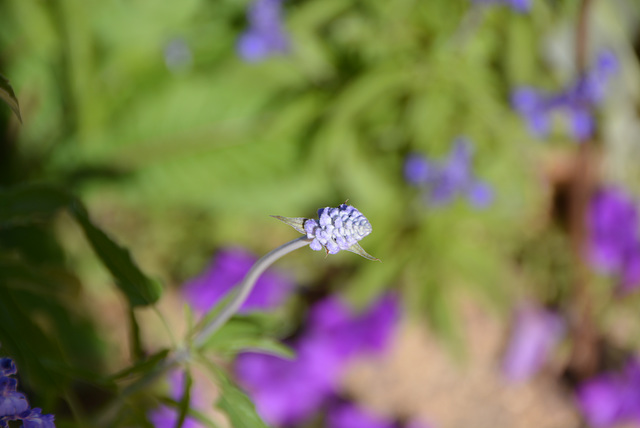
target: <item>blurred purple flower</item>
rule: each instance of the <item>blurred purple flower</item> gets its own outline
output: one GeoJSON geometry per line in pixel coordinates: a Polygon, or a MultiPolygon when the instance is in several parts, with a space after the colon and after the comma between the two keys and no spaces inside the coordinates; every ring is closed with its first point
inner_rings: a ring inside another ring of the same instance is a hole
{"type": "MultiPolygon", "coordinates": [[[[241,248],[227,248],[219,251],[210,265],[202,274],[190,280],[184,285],[183,294],[196,312],[201,314],[209,310],[237,284],[243,279],[257,259],[254,255],[241,248]]],[[[273,270],[268,270],[261,275],[251,293],[241,308],[240,312],[274,308],[282,303],[294,286],[293,282],[286,276],[273,270]]]]}
{"type": "Polygon", "coordinates": [[[330,405],[327,414],[327,420],[326,424],[327,428],[394,428],[395,424],[387,419],[375,414],[364,408],[348,402],[340,401],[336,401],[330,405]]]}
{"type": "Polygon", "coordinates": [[[256,404],[259,413],[270,425],[287,426],[304,422],[317,412],[335,392],[339,380],[344,368],[351,358],[362,353],[377,353],[383,351],[388,344],[398,317],[398,305],[396,299],[388,294],[378,300],[370,309],[361,314],[354,314],[350,308],[336,297],[330,297],[316,304],[311,310],[307,326],[303,333],[291,347],[298,353],[293,361],[270,355],[254,353],[243,353],[236,358],[235,371],[240,383],[245,387],[256,404]]]}
{"type": "MultiPolygon", "coordinates": [[[[174,428],[179,416],[179,412],[176,408],[164,405],[160,405],[148,413],[149,421],[153,424],[155,428],[174,428]]],[[[186,373],[181,370],[173,370],[168,374],[169,391],[168,396],[176,401],[180,401],[184,392],[184,388],[186,377],[186,373]]],[[[202,410],[206,410],[207,406],[203,401],[201,392],[198,388],[195,382],[191,385],[190,396],[190,407],[202,410]]],[[[203,425],[193,418],[187,416],[182,428],[198,428],[203,425]]]]}
{"type": "Polygon", "coordinates": [[[310,418],[333,392],[343,364],[342,360],[333,352],[332,348],[318,339],[310,340],[302,339],[293,347],[297,354],[295,360],[287,360],[276,356],[256,353],[242,353],[236,358],[235,371],[241,384],[245,387],[255,403],[257,411],[267,423],[278,426],[285,426],[301,423],[310,418]]]}
{"type": "Polygon", "coordinates": [[[556,112],[564,116],[568,121],[571,133],[577,141],[584,141],[593,135],[595,124],[593,113],[593,108],[604,99],[607,84],[610,78],[618,70],[618,64],[615,55],[609,51],[602,51],[596,59],[594,67],[583,76],[563,90],[558,93],[546,93],[527,86],[520,87],[514,90],[511,95],[511,103],[513,107],[527,122],[531,133],[538,138],[546,137],[550,130],[551,115],[556,112]]]}
{"type": "MultiPolygon", "coordinates": [[[[148,418],[155,428],[175,428],[179,415],[179,411],[175,408],[164,405],[163,404],[149,413],[148,418]]],[[[203,425],[193,418],[187,416],[181,428],[201,428],[203,425]]]]}
{"type": "Polygon", "coordinates": [[[588,256],[591,263],[595,269],[603,273],[617,275],[620,281],[619,290],[626,292],[636,288],[640,283],[640,238],[638,220],[638,211],[635,202],[621,190],[613,187],[602,189],[595,194],[590,203],[587,218],[587,226],[589,234],[588,256]]]}
{"type": "Polygon", "coordinates": [[[526,380],[535,374],[547,360],[551,352],[562,338],[565,332],[565,324],[557,313],[529,304],[524,304],[517,308],[515,322],[503,361],[502,371],[508,379],[514,381],[522,381],[526,380]]]}
{"type": "Polygon", "coordinates": [[[577,391],[577,399],[580,410],[590,426],[597,428],[611,427],[627,423],[640,423],[640,364],[634,359],[627,363],[622,372],[616,373],[608,372],[595,377],[581,384],[577,391]]]}
{"type": "Polygon", "coordinates": [[[493,192],[489,185],[476,179],[473,174],[471,162],[472,148],[470,141],[459,137],[455,142],[448,159],[442,162],[430,161],[418,154],[412,154],[407,157],[404,167],[405,178],[409,184],[418,187],[425,187],[427,200],[434,205],[444,205],[450,203],[457,195],[462,194],[466,195],[474,206],[481,208],[488,206],[493,201],[493,192]]]}
{"type": "Polygon", "coordinates": [[[501,4],[509,6],[515,11],[521,13],[525,13],[530,11],[531,5],[531,0],[474,0],[474,3],[479,4],[501,4]]]}
{"type": "Polygon", "coordinates": [[[286,53],[289,49],[289,38],[283,28],[281,14],[282,4],[282,0],[256,0],[249,8],[247,15],[249,26],[247,30],[240,38],[237,45],[237,50],[241,58],[249,62],[257,62],[277,53],[286,53]]]}
{"type": "Polygon", "coordinates": [[[410,420],[404,424],[404,428],[432,428],[432,425],[426,423],[417,419],[412,419],[410,420]]]}
{"type": "Polygon", "coordinates": [[[311,309],[306,333],[308,337],[319,338],[325,338],[328,345],[332,346],[338,355],[347,358],[359,353],[380,353],[387,349],[399,317],[399,306],[396,296],[389,294],[384,294],[363,313],[357,314],[343,301],[338,296],[331,296],[319,302],[311,309]]]}

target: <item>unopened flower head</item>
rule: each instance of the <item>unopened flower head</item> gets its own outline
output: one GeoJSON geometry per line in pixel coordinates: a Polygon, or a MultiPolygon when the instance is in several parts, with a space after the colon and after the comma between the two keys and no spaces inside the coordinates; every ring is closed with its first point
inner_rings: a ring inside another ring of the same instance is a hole
{"type": "Polygon", "coordinates": [[[318,211],[319,220],[311,219],[307,220],[304,224],[304,228],[308,238],[313,239],[310,248],[318,252],[324,246],[330,254],[334,254],[342,250],[347,250],[363,238],[371,233],[372,228],[368,220],[355,208],[346,204],[342,204],[337,208],[326,207],[318,211]]]}
{"type": "Polygon", "coordinates": [[[328,254],[335,254],[342,250],[350,251],[372,260],[379,260],[364,251],[358,242],[372,232],[372,226],[366,217],[354,207],[346,204],[341,204],[338,208],[326,207],[318,210],[318,219],[296,218],[290,218],[278,216],[273,216],[293,227],[301,233],[306,234],[308,239],[311,240],[310,248],[316,251],[325,248],[328,254]]]}

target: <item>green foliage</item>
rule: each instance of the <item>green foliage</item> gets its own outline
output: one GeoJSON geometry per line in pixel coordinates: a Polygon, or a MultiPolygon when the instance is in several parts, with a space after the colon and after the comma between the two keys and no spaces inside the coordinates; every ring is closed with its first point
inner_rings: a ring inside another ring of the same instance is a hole
{"type": "Polygon", "coordinates": [[[280,336],[282,328],[281,320],[268,313],[255,312],[247,315],[236,315],[230,320],[204,344],[203,350],[211,350],[222,355],[234,355],[241,351],[249,351],[265,353],[292,359],[295,355],[291,349],[273,338],[280,336]]]}
{"type": "MultiPolygon", "coordinates": [[[[291,36],[291,52],[259,63],[244,63],[233,50],[245,25],[248,2],[193,0],[178,2],[99,0],[26,1],[0,2],[1,70],[13,83],[0,76],[0,97],[25,125],[2,121],[4,139],[0,144],[0,335],[2,351],[15,357],[26,382],[52,402],[63,401],[69,407],[81,381],[106,390],[80,403],[80,415],[60,418],[71,426],[96,407],[105,408],[101,427],[123,420],[125,410],[135,413],[135,424],[145,420],[151,386],[175,356],[176,344],[153,347],[155,333],[140,314],[158,302],[164,289],[139,266],[148,266],[167,283],[166,299],[174,299],[171,288],[194,274],[217,247],[240,244],[262,254],[294,237],[293,232],[277,225],[268,215],[311,217],[318,208],[348,201],[368,215],[374,231],[361,245],[383,262],[366,263],[349,253],[329,257],[310,251],[297,253],[281,264],[292,271],[305,292],[339,291],[360,308],[387,289],[398,290],[414,318],[428,325],[457,346],[463,341],[457,299],[464,292],[503,312],[521,295],[536,295],[543,301],[561,304],[570,298],[570,248],[554,229],[543,231],[550,190],[544,187],[548,146],[534,145],[509,103],[510,90],[522,83],[555,89],[573,75],[565,60],[574,56],[569,28],[576,22],[577,3],[536,1],[530,14],[516,14],[507,7],[474,7],[471,1],[285,0],[285,28],[291,36]],[[496,201],[487,211],[477,211],[462,199],[446,207],[431,207],[403,179],[403,161],[410,151],[441,159],[457,136],[466,136],[474,143],[474,172],[495,189],[496,201]],[[184,43],[190,58],[177,68],[166,65],[166,51],[172,40],[184,43]],[[121,316],[130,340],[105,336],[104,328],[112,328],[112,312],[121,316]],[[126,300],[124,312],[101,293],[113,281],[126,300]],[[120,352],[118,342],[129,342],[129,352],[120,352]],[[108,407],[115,392],[118,406],[108,407]],[[85,238],[73,235],[78,225],[85,238]]],[[[291,321],[266,314],[237,315],[195,353],[227,359],[246,349],[292,358],[292,351],[275,339],[288,335],[291,321]]],[[[628,71],[619,81],[637,81],[637,59],[628,47],[639,14],[622,2],[593,2],[593,50],[610,43],[628,71]]],[[[235,427],[264,426],[248,399],[219,368],[210,368],[221,387],[220,407],[235,427]]],[[[603,108],[602,116],[631,121],[628,129],[636,130],[638,94],[622,91],[614,108],[603,108]]],[[[615,174],[637,174],[633,131],[624,142],[613,142],[615,174]]],[[[189,412],[190,386],[186,386],[181,399],[174,402],[182,422],[189,412]]],[[[284,309],[299,316],[301,305],[284,309]]],[[[601,136],[613,139],[605,125],[601,136]]]]}
{"type": "Polygon", "coordinates": [[[0,97],[11,109],[16,115],[20,121],[22,121],[20,113],[19,105],[18,100],[8,80],[4,76],[0,75],[0,97]]]}
{"type": "Polygon", "coordinates": [[[267,426],[256,412],[254,405],[244,392],[243,392],[221,372],[217,372],[221,396],[219,400],[215,405],[227,415],[233,428],[267,428],[267,426]]]}

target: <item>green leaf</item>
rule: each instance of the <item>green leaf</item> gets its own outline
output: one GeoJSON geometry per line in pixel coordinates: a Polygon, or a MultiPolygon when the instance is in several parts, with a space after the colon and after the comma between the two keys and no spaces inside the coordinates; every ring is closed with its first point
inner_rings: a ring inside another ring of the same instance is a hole
{"type": "Polygon", "coordinates": [[[16,115],[21,123],[22,123],[18,100],[14,93],[13,89],[8,80],[4,76],[0,75],[0,99],[4,100],[9,106],[16,115]]]}
{"type": "Polygon", "coordinates": [[[139,268],[132,259],[129,251],[119,245],[104,232],[92,223],[85,208],[76,200],[71,206],[71,212],[82,228],[89,242],[98,256],[113,276],[117,285],[126,296],[131,306],[141,306],[153,304],[159,299],[162,289],[159,283],[146,276],[139,268]]]}
{"type": "Polygon", "coordinates": [[[185,378],[183,391],[181,399],[178,406],[179,416],[177,422],[176,420],[175,428],[181,428],[183,425],[189,412],[191,395],[191,391],[193,380],[190,372],[188,368],[185,368],[184,374],[185,378]]]}
{"type": "Polygon", "coordinates": [[[231,319],[205,343],[204,349],[212,349],[219,353],[227,353],[233,355],[241,351],[251,350],[251,351],[271,354],[290,359],[295,357],[294,352],[287,346],[277,341],[273,337],[280,328],[280,322],[271,315],[257,312],[252,314],[242,315],[236,315],[231,319]]]}
{"type": "Polygon", "coordinates": [[[51,186],[41,185],[26,185],[14,187],[0,191],[0,227],[4,227],[47,220],[53,215],[70,204],[74,199],[72,195],[63,190],[51,186]]]}
{"type": "Polygon", "coordinates": [[[226,413],[233,428],[269,428],[256,412],[255,406],[245,393],[243,392],[224,375],[220,370],[216,370],[220,386],[221,392],[220,397],[216,404],[219,409],[226,413]]]}
{"type": "Polygon", "coordinates": [[[130,331],[129,335],[131,352],[131,356],[134,361],[138,361],[144,358],[144,351],[140,334],[140,327],[135,314],[133,307],[129,307],[128,310],[129,321],[130,331]]]}
{"type": "Polygon", "coordinates": [[[125,378],[130,376],[148,372],[152,371],[155,368],[163,364],[165,360],[169,353],[169,349],[164,349],[153,354],[144,360],[136,363],[130,367],[123,370],[111,376],[110,380],[117,380],[125,378]]]}

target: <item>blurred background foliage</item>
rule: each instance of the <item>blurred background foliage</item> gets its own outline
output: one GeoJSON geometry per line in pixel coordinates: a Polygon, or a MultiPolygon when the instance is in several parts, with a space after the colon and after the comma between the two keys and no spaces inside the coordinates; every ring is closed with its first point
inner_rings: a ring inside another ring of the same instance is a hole
{"type": "MultiPolygon", "coordinates": [[[[558,125],[546,143],[536,142],[510,104],[511,89],[523,84],[554,90],[570,82],[577,74],[574,43],[581,2],[533,1],[529,14],[516,13],[504,4],[491,7],[461,0],[389,1],[290,0],[283,3],[285,27],[291,38],[290,52],[249,64],[236,54],[236,42],[246,28],[247,1],[7,0],[0,2],[0,69],[10,80],[20,102],[22,125],[7,107],[1,112],[3,136],[0,151],[0,183],[7,198],[26,184],[44,184],[72,199],[38,205],[49,196],[34,195],[37,218],[20,210],[5,215],[0,233],[3,288],[12,290],[0,299],[3,350],[12,352],[41,407],[73,406],[78,397],[60,396],[61,385],[71,382],[109,397],[117,388],[105,374],[124,367],[128,357],[113,352],[115,337],[103,336],[96,324],[130,323],[141,310],[128,309],[111,283],[131,273],[123,252],[113,266],[99,248],[127,248],[151,280],[134,267],[134,286],[155,294],[156,278],[162,281],[167,299],[180,284],[201,271],[217,248],[238,244],[261,255],[294,237],[292,231],[267,215],[314,217],[316,208],[350,202],[368,217],[375,231],[362,245],[384,263],[368,263],[348,253],[329,257],[305,250],[282,261],[303,289],[335,290],[361,308],[389,288],[399,291],[411,316],[428,324],[459,349],[463,349],[455,301],[462,289],[504,315],[521,296],[533,296],[548,304],[560,305],[570,294],[572,252],[560,225],[553,224],[557,166],[578,147],[558,125]],[[442,160],[457,137],[467,137],[474,146],[473,170],[494,189],[494,203],[480,211],[461,198],[444,207],[430,207],[402,176],[405,157],[415,151],[442,160]]],[[[612,180],[638,192],[638,86],[637,31],[640,9],[634,0],[593,1],[588,21],[588,63],[603,48],[614,50],[622,69],[598,114],[599,146],[605,150],[603,181],[612,180]]],[[[83,403],[76,411],[89,413],[91,404],[83,403]]]]}

